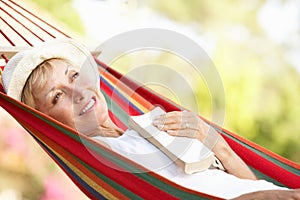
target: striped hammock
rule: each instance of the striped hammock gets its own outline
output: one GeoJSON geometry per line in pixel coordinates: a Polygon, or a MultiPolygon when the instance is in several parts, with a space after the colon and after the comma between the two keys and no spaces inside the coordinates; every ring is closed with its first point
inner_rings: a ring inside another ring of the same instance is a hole
{"type": "MultiPolygon", "coordinates": [[[[11,98],[6,95],[1,87],[0,98],[0,105],[17,120],[81,190],[92,199],[219,199],[219,198],[185,188],[178,185],[160,176],[153,172],[148,171],[142,167],[89,138],[76,132],[76,131],[31,108],[26,105],[11,98]],[[133,171],[137,173],[129,173],[133,171]]],[[[154,105],[161,105],[167,111],[181,110],[179,106],[153,91],[143,87],[96,59],[101,75],[101,89],[107,101],[110,116],[115,123],[124,130],[127,129],[127,120],[129,115],[142,114],[152,109],[154,105]]],[[[231,147],[248,165],[255,173],[259,177],[279,185],[291,188],[300,188],[300,165],[292,162],[263,148],[256,144],[228,131],[215,126],[231,147]]]]}
{"type": "MultiPolygon", "coordinates": [[[[3,91],[0,83],[0,105],[16,119],[83,192],[92,199],[220,199],[209,195],[184,188],[152,172],[149,172],[142,167],[110,150],[89,138],[84,136],[55,120],[7,96],[3,91]],[[130,173],[125,171],[132,171],[141,173],[130,173]]],[[[123,129],[127,129],[127,120],[129,115],[141,114],[150,110],[155,105],[161,105],[166,111],[181,110],[179,106],[153,91],[143,87],[102,63],[96,59],[101,73],[101,89],[108,103],[110,116],[117,125],[123,129]]],[[[0,49],[6,52],[7,58],[21,47],[31,47],[50,38],[63,37],[70,37],[65,34],[13,0],[0,0],[1,15],[0,20],[0,49]]],[[[279,185],[291,188],[300,188],[300,165],[279,156],[235,134],[215,126],[231,147],[249,166],[259,178],[265,179],[279,185]]]]}

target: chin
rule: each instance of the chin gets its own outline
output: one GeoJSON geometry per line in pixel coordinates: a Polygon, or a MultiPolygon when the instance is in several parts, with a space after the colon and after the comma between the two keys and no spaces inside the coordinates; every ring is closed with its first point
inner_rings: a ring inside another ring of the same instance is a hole
{"type": "Polygon", "coordinates": [[[100,114],[100,117],[98,119],[98,123],[102,125],[103,124],[109,119],[108,111],[107,113],[106,111],[104,115],[104,113],[100,114]]]}

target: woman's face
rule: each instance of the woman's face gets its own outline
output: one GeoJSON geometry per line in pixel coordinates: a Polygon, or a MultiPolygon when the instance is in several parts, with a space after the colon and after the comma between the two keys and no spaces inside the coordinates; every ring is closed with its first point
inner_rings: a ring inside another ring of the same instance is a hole
{"type": "Polygon", "coordinates": [[[45,87],[41,89],[33,87],[34,97],[36,105],[36,109],[73,128],[84,134],[88,135],[97,128],[103,124],[108,118],[108,114],[107,105],[103,95],[97,88],[98,81],[96,81],[99,77],[89,70],[83,68],[79,71],[78,67],[73,66],[66,61],[55,59],[48,62],[53,66],[52,73],[47,76],[48,78],[45,87]]]}

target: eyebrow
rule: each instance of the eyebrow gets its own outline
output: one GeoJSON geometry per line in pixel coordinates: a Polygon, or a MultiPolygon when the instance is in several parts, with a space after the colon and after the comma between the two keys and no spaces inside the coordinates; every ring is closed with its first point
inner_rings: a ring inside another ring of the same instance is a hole
{"type": "MultiPolygon", "coordinates": [[[[57,88],[54,86],[45,94],[46,99],[47,97],[50,93],[51,92],[57,88]]],[[[70,65],[68,65],[66,69],[64,74],[67,75],[69,70],[70,65]]]]}
{"type": "Polygon", "coordinates": [[[46,98],[50,93],[51,92],[54,90],[55,90],[55,86],[53,86],[45,95],[46,98]]]}

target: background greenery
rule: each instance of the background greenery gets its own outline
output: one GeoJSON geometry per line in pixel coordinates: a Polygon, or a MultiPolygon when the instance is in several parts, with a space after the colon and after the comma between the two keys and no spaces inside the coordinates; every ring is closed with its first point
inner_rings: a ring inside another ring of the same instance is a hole
{"type": "MultiPolygon", "coordinates": [[[[224,86],[226,97],[226,117],[224,127],[245,137],[287,158],[300,163],[300,124],[298,120],[300,109],[298,105],[300,98],[300,78],[299,73],[289,60],[286,52],[291,48],[289,43],[277,43],[268,36],[259,23],[258,16],[261,9],[267,1],[261,0],[252,1],[242,0],[225,0],[221,1],[215,0],[174,0],[170,2],[155,0],[151,1],[137,1],[179,24],[191,25],[196,34],[213,36],[215,43],[214,49],[210,56],[220,74],[224,86]],[[236,31],[242,34],[231,34],[236,31]]],[[[58,19],[62,21],[75,31],[84,34],[83,27],[77,13],[72,7],[71,0],[57,0],[53,1],[31,0],[42,8],[46,9],[58,19]]],[[[201,103],[201,114],[209,119],[211,107],[209,95],[199,89],[197,97],[201,103]]],[[[160,61],[170,59],[165,57],[159,57],[160,61]]],[[[124,66],[125,61],[120,63],[124,66]]],[[[282,3],[289,1],[278,1],[282,3]]]]}
{"type": "MultiPolygon", "coordinates": [[[[298,105],[300,101],[300,79],[299,72],[291,63],[286,54],[291,48],[289,41],[280,43],[271,40],[258,22],[259,11],[267,1],[254,1],[232,0],[223,1],[211,0],[204,1],[192,0],[188,1],[180,0],[174,0],[171,5],[157,0],[152,2],[152,7],[167,16],[182,23],[192,23],[198,32],[202,34],[210,33],[218,40],[211,58],[218,69],[224,84],[226,96],[226,118],[225,127],[244,136],[257,143],[281,155],[299,163],[300,161],[300,125],[299,121],[300,109],[298,105]],[[241,40],[229,34],[237,28],[241,28],[247,32],[247,40],[241,40]]],[[[199,99],[205,99],[205,96],[200,96],[199,99]]],[[[297,40],[293,42],[299,42],[299,35],[297,40]]],[[[288,1],[277,1],[283,3],[288,1]]],[[[284,23],[291,23],[287,21],[284,23]]]]}
{"type": "Polygon", "coordinates": [[[42,0],[29,0],[31,1],[25,0],[31,3],[33,3],[41,10],[45,12],[48,12],[52,17],[58,21],[62,22],[67,28],[76,32],[81,35],[85,33],[83,24],[80,17],[73,5],[73,0],[52,0],[48,1],[42,0]]]}

